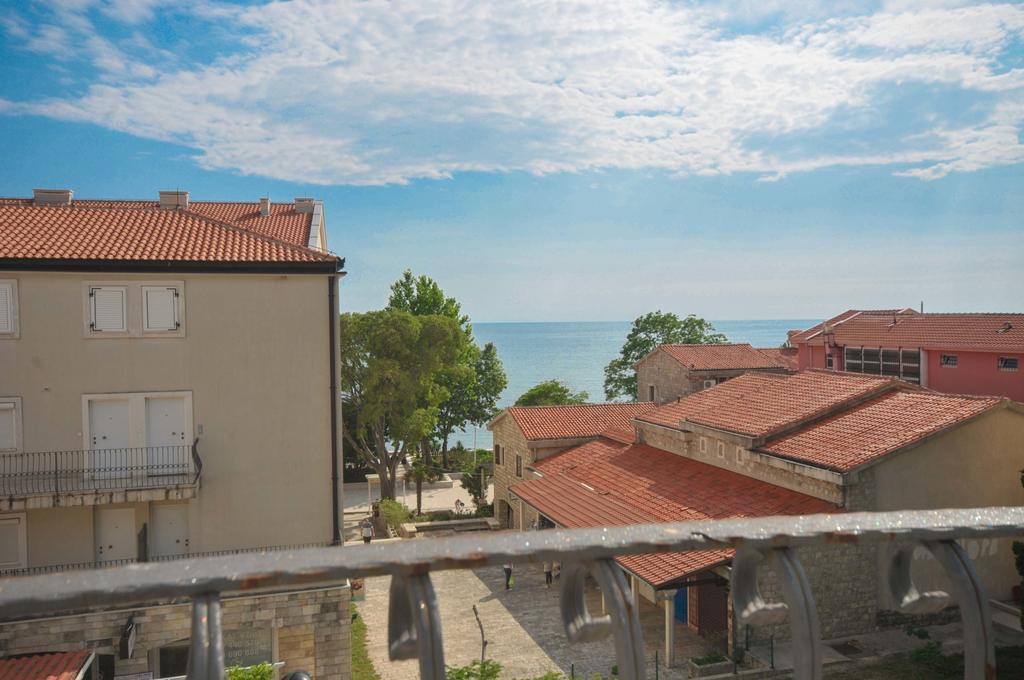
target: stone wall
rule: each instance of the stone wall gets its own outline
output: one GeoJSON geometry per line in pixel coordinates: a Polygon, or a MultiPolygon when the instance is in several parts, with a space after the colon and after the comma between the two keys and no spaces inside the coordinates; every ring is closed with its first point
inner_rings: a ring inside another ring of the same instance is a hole
{"type": "Polygon", "coordinates": [[[639,441],[644,444],[747,476],[840,505],[844,502],[843,489],[835,475],[824,471],[775,458],[744,449],[736,444],[713,436],[681,431],[637,421],[637,432],[639,441]],[[702,437],[704,441],[703,452],[700,445],[702,437]]]}
{"type": "Polygon", "coordinates": [[[501,463],[494,466],[494,497],[495,517],[504,528],[528,528],[537,518],[537,513],[518,500],[512,500],[508,491],[509,487],[521,481],[531,478],[526,468],[533,463],[533,453],[529,448],[525,437],[511,415],[504,415],[492,428],[494,444],[502,448],[501,463]],[[516,455],[522,458],[522,477],[516,475],[516,455]],[[512,509],[512,520],[510,524],[506,507],[512,509]]]}
{"type": "Polygon", "coordinates": [[[637,384],[637,401],[651,401],[649,388],[652,384],[655,388],[654,402],[664,403],[685,395],[690,394],[693,390],[689,376],[689,370],[679,362],[662,351],[656,351],[641,360],[636,366],[637,384]]]}
{"type": "MultiPolygon", "coordinates": [[[[345,587],[247,597],[224,598],[222,608],[222,626],[226,640],[232,633],[244,635],[246,631],[267,631],[271,640],[274,661],[284,661],[283,674],[304,669],[319,680],[347,680],[351,677],[350,590],[345,587]]],[[[87,649],[99,655],[110,654],[115,656],[115,671],[117,675],[154,671],[160,648],[190,638],[191,606],[182,604],[21,622],[0,625],[0,653],[4,656],[37,652],[68,651],[87,649]],[[122,630],[130,617],[136,623],[136,642],[132,659],[120,659],[119,643],[122,630]]]]}

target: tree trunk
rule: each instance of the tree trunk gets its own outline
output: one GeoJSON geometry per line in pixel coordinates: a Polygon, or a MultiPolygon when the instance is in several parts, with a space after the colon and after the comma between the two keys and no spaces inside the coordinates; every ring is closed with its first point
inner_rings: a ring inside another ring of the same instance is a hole
{"type": "Polygon", "coordinates": [[[446,434],[442,441],[442,467],[446,470],[450,470],[450,465],[448,449],[448,434],[446,434]]]}
{"type": "Polygon", "coordinates": [[[421,474],[416,477],[416,512],[417,516],[422,515],[422,490],[423,478],[421,474]]]}

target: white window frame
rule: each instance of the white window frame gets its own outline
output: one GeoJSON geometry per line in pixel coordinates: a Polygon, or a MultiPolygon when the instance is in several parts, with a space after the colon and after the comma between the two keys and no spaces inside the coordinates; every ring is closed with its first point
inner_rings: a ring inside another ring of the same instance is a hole
{"type": "Polygon", "coordinates": [[[106,279],[83,281],[82,288],[84,337],[95,339],[108,338],[186,338],[186,293],[184,280],[154,279],[150,280],[106,279]],[[90,291],[99,288],[117,288],[125,291],[124,304],[125,331],[108,331],[96,330],[92,327],[93,317],[93,298],[90,291]],[[175,313],[177,328],[149,330],[148,325],[146,302],[146,291],[152,289],[174,289],[177,293],[175,313]]]}
{"type": "Polygon", "coordinates": [[[736,462],[741,463],[745,461],[745,449],[741,446],[737,445],[735,448],[736,454],[736,462]]]}
{"type": "Polygon", "coordinates": [[[112,335],[118,335],[123,336],[128,334],[130,329],[130,323],[128,311],[129,307],[128,301],[129,293],[127,285],[90,284],[87,290],[87,299],[88,311],[86,324],[89,334],[97,336],[112,335]],[[101,290],[119,290],[122,295],[122,328],[106,330],[96,328],[95,294],[101,290]]]}
{"type": "Polygon", "coordinates": [[[725,459],[725,444],[719,440],[716,451],[718,459],[725,459]]]}
{"type": "Polygon", "coordinates": [[[21,453],[24,449],[22,419],[22,402],[20,397],[0,397],[0,407],[6,407],[11,406],[14,412],[15,444],[14,449],[6,448],[0,448],[0,455],[16,453],[21,453]]]}
{"type": "Polygon", "coordinates": [[[184,296],[183,287],[178,284],[168,284],[166,285],[141,285],[141,294],[142,318],[143,322],[142,330],[145,335],[178,335],[182,327],[182,303],[184,296]],[[149,321],[149,309],[147,296],[150,291],[169,291],[173,291],[174,299],[174,328],[151,328],[149,321]]]}
{"type": "Polygon", "coordinates": [[[10,294],[11,304],[9,312],[11,316],[11,331],[0,331],[0,339],[16,339],[20,337],[19,313],[18,296],[18,281],[14,279],[0,279],[0,286],[6,287],[10,287],[10,294]]]}
{"type": "Polygon", "coordinates": [[[0,568],[7,569],[13,569],[24,568],[28,566],[27,553],[27,518],[26,513],[5,513],[0,516],[0,521],[10,519],[16,519],[19,523],[20,529],[18,538],[19,542],[18,550],[19,556],[19,563],[7,565],[0,564],[0,568]]]}

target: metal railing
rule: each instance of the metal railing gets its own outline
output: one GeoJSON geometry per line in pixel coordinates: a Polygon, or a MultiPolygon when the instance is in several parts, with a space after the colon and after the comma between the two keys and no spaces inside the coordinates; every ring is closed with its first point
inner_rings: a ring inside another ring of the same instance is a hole
{"type": "Polygon", "coordinates": [[[220,594],[332,585],[355,577],[391,575],[387,648],[391,659],[418,659],[421,679],[443,680],[445,671],[439,603],[431,582],[431,571],[474,568],[512,562],[560,561],[563,565],[560,604],[563,626],[570,641],[587,641],[613,634],[620,679],[639,680],[644,672],[644,647],[636,602],[623,572],[613,559],[619,555],[734,548],[730,590],[738,625],[790,624],[795,678],[822,678],[821,635],[814,595],[795,549],[802,546],[888,545],[884,587],[898,611],[909,614],[933,613],[955,602],[964,622],[965,678],[996,678],[993,633],[987,596],[970,559],[956,539],[1024,536],[1024,507],[995,508],[779,517],[535,532],[502,532],[343,548],[320,548],[190,560],[186,570],[178,563],[136,565],[79,573],[73,579],[59,574],[0,580],[0,622],[97,611],[120,607],[143,607],[191,599],[193,609],[189,679],[220,680],[225,676],[220,611],[220,594]],[[951,593],[917,591],[910,572],[915,547],[927,548],[948,575],[951,593]],[[584,581],[592,573],[600,587],[611,616],[597,617],[586,609],[584,581]],[[770,567],[780,582],[784,602],[765,602],[757,588],[758,569],[770,567]]]}
{"type": "Polygon", "coordinates": [[[180,485],[194,484],[198,481],[202,468],[196,441],[191,445],[181,445],[4,454],[0,455],[0,496],[12,497],[81,492],[158,488],[180,485]]]}

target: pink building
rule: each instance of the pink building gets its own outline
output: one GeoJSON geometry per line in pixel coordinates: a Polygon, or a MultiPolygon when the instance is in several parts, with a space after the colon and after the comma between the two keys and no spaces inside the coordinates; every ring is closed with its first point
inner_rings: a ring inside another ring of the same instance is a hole
{"type": "Polygon", "coordinates": [[[895,310],[850,310],[804,331],[791,331],[789,341],[798,351],[799,369],[818,368],[896,377],[942,392],[965,394],[1005,396],[1017,401],[1024,401],[1024,314],[972,313],[920,313],[910,309],[895,310]]]}

